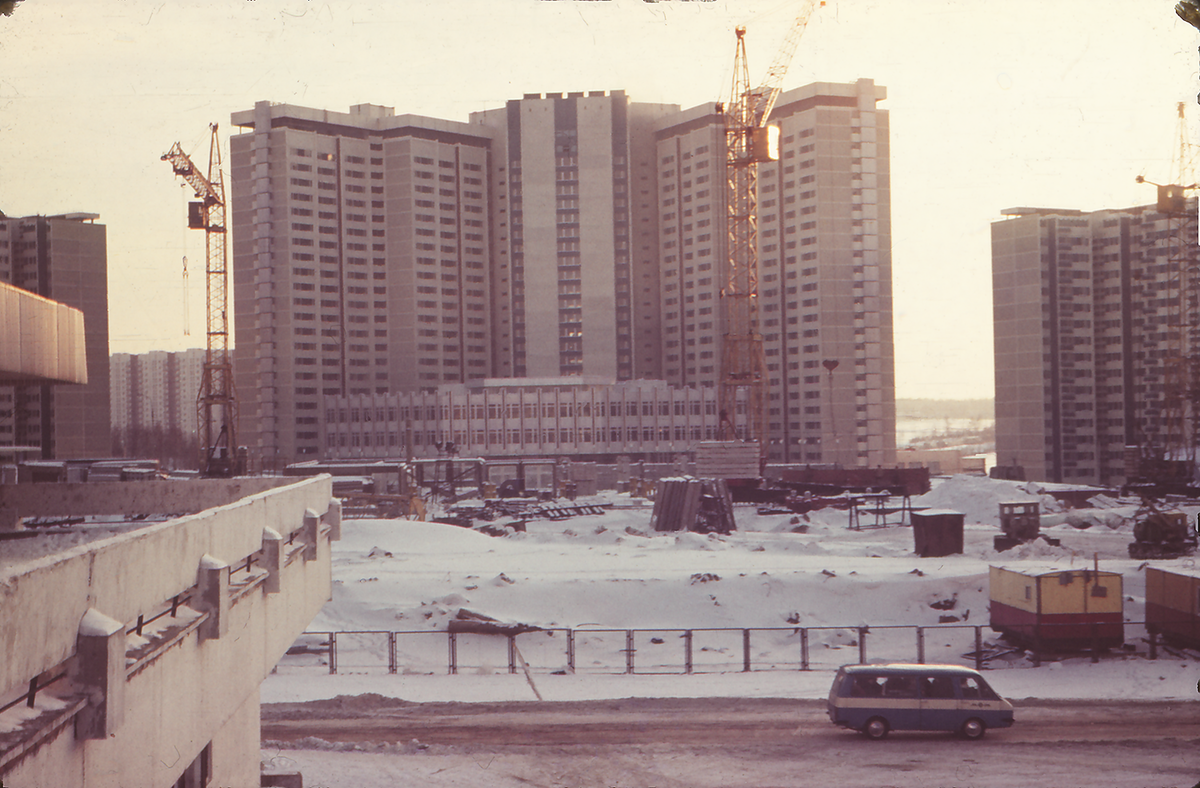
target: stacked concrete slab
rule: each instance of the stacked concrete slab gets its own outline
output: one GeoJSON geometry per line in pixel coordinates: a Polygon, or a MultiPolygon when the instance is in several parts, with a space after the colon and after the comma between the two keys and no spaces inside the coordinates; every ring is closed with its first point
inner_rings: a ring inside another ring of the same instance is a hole
{"type": "Polygon", "coordinates": [[[736,529],[731,498],[724,479],[703,479],[680,478],[658,480],[655,492],[655,503],[651,519],[651,528],[659,532],[684,531],[695,531],[709,533],[729,533],[736,529]]]}
{"type": "Polygon", "coordinates": [[[724,441],[703,441],[696,446],[696,473],[700,478],[742,479],[760,477],[760,451],[758,442],[724,441]]]}

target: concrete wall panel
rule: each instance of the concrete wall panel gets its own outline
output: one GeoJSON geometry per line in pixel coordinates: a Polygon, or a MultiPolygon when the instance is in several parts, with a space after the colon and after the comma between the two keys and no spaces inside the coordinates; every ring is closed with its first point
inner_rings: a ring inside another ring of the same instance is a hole
{"type": "Polygon", "coordinates": [[[81,311],[0,282],[0,383],[27,383],[48,382],[84,384],[88,381],[84,352],[84,323],[81,311]]]}

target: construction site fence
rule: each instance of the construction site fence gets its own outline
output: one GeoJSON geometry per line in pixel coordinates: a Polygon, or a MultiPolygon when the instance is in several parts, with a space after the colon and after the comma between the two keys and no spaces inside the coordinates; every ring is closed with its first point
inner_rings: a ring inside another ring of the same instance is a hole
{"type": "MultiPolygon", "coordinates": [[[[832,670],[844,664],[886,661],[965,665],[981,670],[1002,657],[1026,658],[1036,667],[1044,660],[1083,654],[1095,662],[1111,648],[1101,645],[1113,624],[1096,624],[1090,644],[1084,638],[1073,648],[1044,649],[1036,641],[1015,645],[990,642],[999,637],[986,625],[951,624],[923,626],[911,625],[661,629],[541,629],[512,634],[448,632],[444,630],[306,632],[275,670],[281,673],[327,666],[329,674],[385,671],[390,674],[471,673],[530,672],[568,674],[679,674],[745,672],[775,670],[832,670]]],[[[1162,646],[1159,633],[1142,629],[1138,643],[1125,642],[1116,652],[1156,659],[1162,646]]],[[[1041,624],[1040,638],[1052,638],[1054,624],[1041,624]]],[[[1142,628],[1146,622],[1125,622],[1124,628],[1142,628]]],[[[1073,632],[1078,634],[1079,624],[1069,624],[1073,632]]]]}

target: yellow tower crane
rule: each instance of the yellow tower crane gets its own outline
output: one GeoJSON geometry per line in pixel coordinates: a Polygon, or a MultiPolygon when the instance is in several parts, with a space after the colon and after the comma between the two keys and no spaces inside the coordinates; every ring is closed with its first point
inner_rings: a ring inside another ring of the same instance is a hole
{"type": "Polygon", "coordinates": [[[768,440],[765,404],[766,370],[758,307],[759,281],[757,225],[757,187],[759,163],[778,160],[778,127],[768,125],[769,117],[781,90],[782,81],[795,54],[798,42],[814,10],[825,3],[821,0],[809,0],[802,6],[761,86],[753,87],[749,80],[744,27],[738,26],[732,86],[729,101],[724,105],[726,148],[727,267],[721,294],[724,325],[719,392],[719,440],[745,439],[759,443],[760,464],[765,464],[768,440]],[[746,428],[742,436],[737,434],[736,417],[739,390],[745,389],[746,428]]]}
{"type": "Polygon", "coordinates": [[[201,444],[200,473],[207,477],[230,477],[244,472],[237,448],[237,411],[229,343],[228,298],[228,265],[226,207],[217,124],[210,125],[211,139],[207,177],[200,172],[178,142],[160,159],[171,163],[175,174],[181,176],[193,189],[197,200],[189,203],[188,227],[206,232],[206,314],[207,343],[200,390],[197,397],[198,421],[201,444]]]}

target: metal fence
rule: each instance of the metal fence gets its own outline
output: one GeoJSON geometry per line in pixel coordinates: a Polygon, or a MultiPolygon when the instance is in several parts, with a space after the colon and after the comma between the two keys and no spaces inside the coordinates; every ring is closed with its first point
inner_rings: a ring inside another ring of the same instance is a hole
{"type": "MultiPolygon", "coordinates": [[[[1097,662],[1104,651],[1098,636],[1073,651],[1047,651],[1034,642],[1000,646],[985,639],[986,625],[949,624],[930,626],[897,625],[748,628],[638,629],[545,629],[509,635],[428,631],[343,631],[306,633],[280,664],[284,670],[327,666],[330,673],[374,672],[405,673],[517,672],[523,662],[532,672],[586,674],[679,674],[834,669],[849,662],[887,661],[957,663],[984,669],[987,662],[1010,654],[1025,655],[1036,665],[1050,654],[1084,653],[1097,662]]],[[[1151,660],[1158,657],[1159,636],[1151,631],[1145,639],[1151,660]]],[[[1124,627],[1142,627],[1145,622],[1125,622],[1124,627]]],[[[1123,654],[1136,650],[1136,646],[1124,645],[1123,654]]]]}

